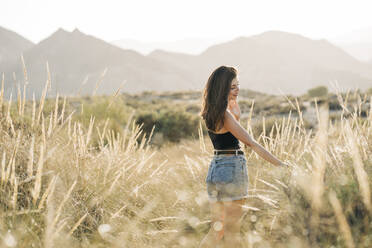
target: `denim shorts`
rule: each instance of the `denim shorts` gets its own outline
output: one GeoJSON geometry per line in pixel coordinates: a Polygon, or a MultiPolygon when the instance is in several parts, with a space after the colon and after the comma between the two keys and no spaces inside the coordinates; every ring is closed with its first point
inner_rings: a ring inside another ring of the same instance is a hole
{"type": "Polygon", "coordinates": [[[248,177],[247,173],[246,160],[244,155],[225,155],[214,155],[210,164],[209,167],[206,179],[208,198],[210,202],[223,201],[231,201],[249,197],[248,196],[248,177]]]}

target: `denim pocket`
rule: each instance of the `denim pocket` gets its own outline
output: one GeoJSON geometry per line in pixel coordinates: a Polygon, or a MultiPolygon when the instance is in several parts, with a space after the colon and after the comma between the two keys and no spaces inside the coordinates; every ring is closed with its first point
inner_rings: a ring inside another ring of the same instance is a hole
{"type": "Polygon", "coordinates": [[[233,181],[234,177],[234,165],[232,164],[230,165],[223,165],[217,166],[214,168],[214,172],[212,178],[212,182],[215,183],[219,183],[223,184],[230,183],[233,181]]]}

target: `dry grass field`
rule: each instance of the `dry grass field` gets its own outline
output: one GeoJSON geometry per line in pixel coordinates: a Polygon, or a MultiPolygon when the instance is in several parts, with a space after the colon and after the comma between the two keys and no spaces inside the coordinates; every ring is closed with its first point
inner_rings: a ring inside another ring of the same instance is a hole
{"type": "MultiPolygon", "coordinates": [[[[126,127],[115,133],[92,116],[89,126],[72,120],[74,114],[65,110],[65,100],[57,97],[55,107],[48,115],[44,115],[43,108],[47,85],[39,102],[26,102],[22,95],[25,89],[20,89],[16,101],[5,99],[3,89],[0,98],[0,154],[1,158],[0,207],[1,222],[0,227],[1,247],[196,247],[210,227],[209,207],[206,191],[205,179],[213,148],[207,137],[199,130],[199,139],[183,141],[177,144],[154,148],[149,142],[150,138],[142,135],[141,126],[136,125],[134,119],[129,117],[126,127]]],[[[275,155],[290,164],[290,168],[278,168],[260,158],[246,147],[250,197],[247,202],[241,234],[247,247],[372,247],[372,208],[371,195],[372,161],[372,106],[370,96],[359,95],[360,103],[368,101],[371,107],[366,117],[360,117],[360,104],[352,110],[345,107],[338,121],[330,121],[327,106],[317,106],[318,125],[312,130],[305,129],[300,109],[297,118],[288,117],[277,120],[269,133],[264,132],[255,138],[275,155]]],[[[252,133],[250,119],[243,125],[252,133]]],[[[345,100],[340,96],[340,106],[345,104],[345,100]]]]}

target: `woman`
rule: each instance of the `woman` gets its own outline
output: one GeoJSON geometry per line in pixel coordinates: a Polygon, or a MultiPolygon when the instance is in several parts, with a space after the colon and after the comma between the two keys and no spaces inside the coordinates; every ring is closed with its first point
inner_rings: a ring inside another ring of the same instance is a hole
{"type": "Polygon", "coordinates": [[[207,189],[212,218],[212,224],[208,233],[201,243],[199,247],[214,247],[225,244],[235,248],[242,247],[240,236],[240,223],[243,212],[242,206],[248,196],[248,179],[245,156],[239,145],[239,140],[249,147],[263,158],[275,165],[280,165],[287,166],[254,140],[239,123],[240,115],[240,110],[237,101],[239,90],[239,83],[237,71],[234,67],[221,66],[214,70],[211,74],[204,89],[202,109],[200,113],[205,122],[210,137],[214,147],[214,156],[210,164],[206,179],[207,189]]]}

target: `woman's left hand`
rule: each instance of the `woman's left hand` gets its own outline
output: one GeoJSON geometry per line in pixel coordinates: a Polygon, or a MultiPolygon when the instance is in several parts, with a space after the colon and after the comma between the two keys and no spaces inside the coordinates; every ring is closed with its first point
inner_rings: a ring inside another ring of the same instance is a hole
{"type": "Polygon", "coordinates": [[[239,121],[241,113],[239,106],[236,99],[231,99],[230,101],[229,99],[228,107],[229,111],[233,114],[236,119],[237,120],[239,121]]]}

